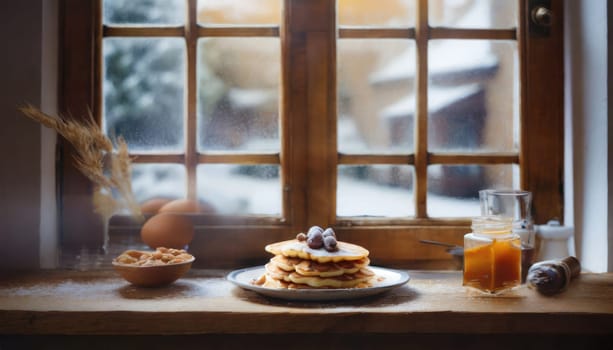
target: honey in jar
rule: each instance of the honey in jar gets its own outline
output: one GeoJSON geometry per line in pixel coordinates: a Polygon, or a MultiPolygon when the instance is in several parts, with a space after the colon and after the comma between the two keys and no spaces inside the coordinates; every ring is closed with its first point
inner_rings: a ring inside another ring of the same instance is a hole
{"type": "Polygon", "coordinates": [[[521,241],[520,236],[512,232],[512,222],[510,218],[485,216],[472,219],[472,232],[464,235],[464,261],[463,284],[490,293],[498,293],[521,285],[521,241]]]}

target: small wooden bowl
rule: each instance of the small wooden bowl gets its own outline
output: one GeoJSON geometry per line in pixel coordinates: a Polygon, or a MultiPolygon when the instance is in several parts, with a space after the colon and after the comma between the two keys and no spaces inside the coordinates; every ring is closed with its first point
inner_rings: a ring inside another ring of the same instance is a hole
{"type": "Polygon", "coordinates": [[[142,266],[127,264],[123,264],[113,261],[112,264],[115,270],[127,281],[137,286],[146,287],[157,287],[171,284],[184,275],[190,268],[195,259],[193,256],[190,260],[180,263],[162,265],[148,266],[142,266]]]}

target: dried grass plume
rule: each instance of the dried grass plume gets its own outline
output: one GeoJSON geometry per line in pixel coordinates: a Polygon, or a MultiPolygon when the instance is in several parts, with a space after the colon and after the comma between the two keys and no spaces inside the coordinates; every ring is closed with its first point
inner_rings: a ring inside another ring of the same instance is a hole
{"type": "Polygon", "coordinates": [[[117,149],[115,149],[110,139],[104,135],[91,114],[81,122],[45,114],[34,106],[29,105],[18,109],[27,117],[45,126],[54,130],[72,144],[76,151],[74,158],[76,167],[89,179],[96,185],[93,197],[94,210],[106,219],[122,208],[127,208],[133,217],[142,222],[144,219],[139,206],[132,191],[131,180],[131,160],[125,140],[119,136],[117,140],[117,149]],[[105,164],[109,164],[110,169],[105,169],[105,164]],[[113,193],[118,193],[118,198],[113,197],[113,193]]]}

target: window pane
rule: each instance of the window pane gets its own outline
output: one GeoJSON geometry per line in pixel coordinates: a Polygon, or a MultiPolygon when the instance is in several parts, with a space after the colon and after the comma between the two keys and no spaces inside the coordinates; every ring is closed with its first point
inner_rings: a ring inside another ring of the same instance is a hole
{"type": "Polygon", "coordinates": [[[401,27],[414,27],[415,19],[416,2],[408,0],[338,0],[338,21],[339,25],[359,26],[378,26],[401,27]]]}
{"type": "Polygon", "coordinates": [[[517,5],[518,1],[514,0],[429,0],[429,21],[432,26],[438,26],[464,28],[514,28],[517,24],[517,5]]]}
{"type": "Polygon", "coordinates": [[[414,216],[415,212],[413,196],[413,177],[414,171],[412,166],[380,165],[364,165],[358,166],[350,165],[341,165],[338,169],[337,202],[337,216],[364,216],[399,217],[414,216]]]}
{"type": "Polygon", "coordinates": [[[278,151],[280,147],[279,134],[279,118],[280,42],[278,38],[209,38],[198,41],[198,141],[199,149],[206,150],[278,151]]]}
{"type": "Polygon", "coordinates": [[[132,169],[132,185],[134,193],[138,202],[143,202],[151,199],[162,198],[184,198],[186,194],[186,175],[184,166],[177,164],[133,164],[132,169]]]}
{"type": "Polygon", "coordinates": [[[428,167],[428,190],[427,209],[429,217],[471,217],[480,215],[478,191],[487,188],[513,188],[519,185],[519,170],[518,165],[508,165],[432,165],[428,167]]]}
{"type": "Polygon", "coordinates": [[[414,41],[386,39],[340,39],[338,43],[338,145],[339,151],[349,153],[411,153],[413,148],[413,118],[406,114],[396,113],[400,109],[406,108],[414,109],[415,103],[414,94],[415,48],[414,41]]]}
{"type": "Polygon", "coordinates": [[[197,170],[198,192],[198,198],[211,204],[220,214],[254,214],[281,215],[281,192],[280,169],[279,165],[240,165],[218,164],[199,165],[197,170]]]}
{"type": "Polygon", "coordinates": [[[106,38],[103,43],[104,65],[104,81],[103,126],[106,133],[112,137],[123,136],[126,140],[131,151],[181,151],[183,147],[183,127],[185,71],[185,46],[182,39],[174,38],[153,39],[149,38],[106,38]]]}
{"type": "Polygon", "coordinates": [[[282,0],[198,0],[198,22],[209,24],[233,24],[250,25],[281,24],[281,16],[282,0]]]}
{"type": "Polygon", "coordinates": [[[429,91],[428,95],[429,123],[429,150],[434,151],[514,151],[518,149],[519,117],[519,103],[517,53],[516,42],[504,41],[470,40],[434,40],[429,43],[429,91]]]}
{"type": "Polygon", "coordinates": [[[186,16],[185,7],[186,0],[103,0],[103,20],[105,24],[120,25],[179,25],[183,24],[186,16]]]}

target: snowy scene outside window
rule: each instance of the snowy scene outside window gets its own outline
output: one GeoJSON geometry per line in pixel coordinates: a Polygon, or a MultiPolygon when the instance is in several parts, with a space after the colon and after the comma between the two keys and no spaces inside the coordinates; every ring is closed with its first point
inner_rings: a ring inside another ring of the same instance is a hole
{"type": "MultiPolygon", "coordinates": [[[[518,70],[516,41],[494,40],[444,40],[429,40],[428,69],[428,149],[437,152],[465,152],[518,151],[518,70]]],[[[200,38],[197,44],[197,152],[280,152],[281,42],[279,37],[215,38],[200,38]]],[[[182,154],[185,146],[186,53],[184,38],[147,38],[113,37],[103,39],[104,80],[103,85],[103,127],[110,137],[124,136],[132,152],[150,154],[182,154]]],[[[417,95],[415,84],[417,48],[413,39],[365,39],[339,38],[337,44],[337,143],[339,152],[350,154],[409,154],[414,152],[414,131],[417,95]]],[[[197,197],[215,207],[219,213],[281,215],[282,202],[281,167],[277,164],[246,165],[238,164],[200,164],[196,171],[197,197]]],[[[414,217],[414,170],[412,165],[338,165],[337,216],[414,217]]],[[[479,214],[477,190],[490,187],[512,187],[517,184],[519,171],[515,165],[429,165],[428,170],[428,216],[433,217],[469,217],[479,214]]],[[[516,2],[503,0],[429,0],[429,25],[458,28],[512,28],[516,26],[516,2]]],[[[415,26],[416,0],[338,0],[338,23],[339,27],[369,27],[410,28],[415,26]]],[[[104,0],[104,24],[122,26],[182,26],[185,21],[185,0],[104,0]]],[[[201,25],[281,25],[282,0],[199,0],[197,17],[201,25]]],[[[183,164],[136,164],[133,174],[134,189],[139,200],[186,197],[187,174],[183,164]]]]}

